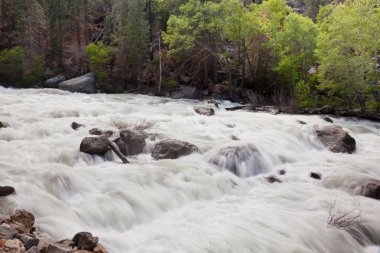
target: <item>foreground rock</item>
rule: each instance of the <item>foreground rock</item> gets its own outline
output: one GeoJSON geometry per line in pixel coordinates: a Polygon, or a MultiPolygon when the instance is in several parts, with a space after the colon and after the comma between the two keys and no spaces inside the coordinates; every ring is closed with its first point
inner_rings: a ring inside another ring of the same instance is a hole
{"type": "Polygon", "coordinates": [[[215,112],[213,108],[209,107],[204,107],[196,106],[198,107],[194,107],[195,112],[196,112],[201,115],[211,116],[215,114],[215,112]]]}
{"type": "Polygon", "coordinates": [[[250,144],[238,146],[233,146],[220,149],[216,154],[209,159],[209,162],[216,165],[221,168],[228,170],[240,177],[245,177],[254,176],[268,171],[269,166],[267,164],[264,158],[259,151],[254,145],[250,144]]]}
{"type": "Polygon", "coordinates": [[[72,92],[89,93],[95,93],[96,91],[95,81],[95,77],[92,73],[88,73],[88,74],[62,82],[59,85],[59,89],[60,89],[72,92]]]}
{"type": "Polygon", "coordinates": [[[188,155],[194,152],[199,152],[199,149],[194,145],[188,142],[171,139],[166,139],[161,141],[160,141],[154,146],[152,154],[152,157],[156,159],[176,159],[179,157],[188,155]]]}
{"type": "Polygon", "coordinates": [[[142,132],[129,129],[131,130],[124,130],[120,132],[120,138],[116,139],[115,142],[116,144],[119,148],[123,155],[137,155],[143,152],[143,150],[145,146],[146,141],[145,140],[145,136],[142,132]]]}
{"type": "Polygon", "coordinates": [[[75,235],[72,240],[67,239],[55,242],[44,236],[42,236],[35,232],[32,228],[34,224],[34,216],[25,210],[16,210],[16,211],[0,223],[0,253],[58,253],[87,253],[91,252],[98,253],[108,253],[103,247],[98,244],[99,239],[88,232],[80,232],[75,235]]]}
{"type": "Polygon", "coordinates": [[[0,186],[0,197],[2,197],[10,195],[14,193],[15,192],[15,188],[11,186],[0,186]]]}
{"type": "Polygon", "coordinates": [[[9,127],[9,124],[5,122],[0,121],[0,128],[5,128],[9,127]]]}
{"type": "Polygon", "coordinates": [[[57,75],[59,76],[56,76],[45,81],[44,86],[48,88],[58,88],[59,84],[65,81],[66,81],[66,77],[62,75],[57,75]]]}
{"type": "Polygon", "coordinates": [[[80,151],[85,153],[93,155],[93,154],[98,155],[103,155],[109,150],[108,141],[107,137],[103,136],[99,136],[101,137],[85,137],[82,141],[80,145],[80,151]]]}
{"type": "Polygon", "coordinates": [[[72,240],[73,244],[72,245],[77,247],[79,248],[77,249],[90,251],[94,249],[98,243],[98,237],[93,237],[91,233],[87,232],[79,232],[74,236],[72,240]]]}
{"type": "Polygon", "coordinates": [[[0,223],[5,224],[6,224],[15,229],[19,232],[22,233],[30,233],[33,227],[35,221],[35,217],[30,213],[26,210],[18,209],[11,215],[7,217],[0,223]]]}
{"type": "Polygon", "coordinates": [[[344,131],[342,127],[338,126],[327,126],[323,127],[316,127],[316,131],[318,139],[322,142],[322,144],[328,148],[331,151],[335,153],[347,153],[351,154],[355,149],[356,147],[356,143],[355,139],[350,136],[346,131],[344,131]]]}

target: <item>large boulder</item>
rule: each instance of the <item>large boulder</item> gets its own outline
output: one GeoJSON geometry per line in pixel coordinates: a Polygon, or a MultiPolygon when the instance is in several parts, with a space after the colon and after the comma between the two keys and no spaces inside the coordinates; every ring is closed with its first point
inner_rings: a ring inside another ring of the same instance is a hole
{"type": "Polygon", "coordinates": [[[39,242],[39,239],[34,237],[33,235],[29,234],[19,234],[15,236],[15,237],[22,242],[26,250],[28,250],[33,247],[36,246],[38,246],[39,242]]]}
{"type": "Polygon", "coordinates": [[[22,209],[18,209],[12,214],[4,219],[1,223],[6,224],[15,229],[19,232],[22,233],[30,233],[30,232],[33,227],[35,221],[35,217],[30,213],[27,211],[22,209]]]}
{"type": "Polygon", "coordinates": [[[88,232],[80,232],[76,234],[75,235],[72,240],[73,244],[71,244],[81,250],[86,250],[91,251],[97,246],[98,242],[98,237],[96,237],[92,236],[92,234],[88,232]]]}
{"type": "Polygon", "coordinates": [[[197,106],[195,107],[194,108],[195,112],[201,115],[211,116],[215,114],[215,112],[213,108],[206,106],[197,106]]]}
{"type": "Polygon", "coordinates": [[[59,85],[59,89],[66,90],[72,92],[91,93],[95,93],[96,91],[95,81],[95,77],[93,73],[88,73],[88,74],[61,82],[59,85]]]}
{"type": "Polygon", "coordinates": [[[322,144],[328,148],[331,151],[335,153],[347,153],[351,154],[355,149],[356,147],[356,143],[355,139],[350,136],[347,132],[343,130],[343,128],[339,126],[334,125],[332,126],[316,127],[316,131],[318,139],[322,142],[322,144]]]}
{"type": "Polygon", "coordinates": [[[103,136],[99,136],[101,137],[85,137],[82,141],[80,145],[80,151],[85,153],[90,154],[103,155],[110,149],[108,145],[108,141],[107,137],[103,136]]]}
{"type": "Polygon", "coordinates": [[[190,154],[194,152],[199,152],[199,149],[194,145],[188,142],[171,139],[164,139],[166,140],[159,141],[154,147],[152,153],[152,157],[156,159],[175,159],[181,156],[189,155],[190,154]]]}
{"type": "Polygon", "coordinates": [[[240,177],[245,177],[254,176],[259,174],[264,173],[269,171],[269,167],[267,163],[264,158],[259,151],[254,145],[250,144],[244,144],[246,145],[234,146],[222,148],[214,155],[209,159],[209,162],[216,165],[221,168],[228,170],[240,177]]]}
{"type": "Polygon", "coordinates": [[[119,148],[123,155],[136,155],[142,153],[145,146],[145,135],[141,132],[134,130],[128,129],[130,130],[124,130],[120,132],[120,138],[115,141],[115,142],[119,148]]]}
{"type": "Polygon", "coordinates": [[[45,81],[44,86],[48,88],[58,88],[58,85],[63,82],[66,81],[66,77],[63,75],[58,75],[56,76],[51,78],[45,81]]]}
{"type": "Polygon", "coordinates": [[[2,197],[10,195],[14,193],[15,192],[15,188],[11,186],[0,186],[0,197],[2,197]]]}

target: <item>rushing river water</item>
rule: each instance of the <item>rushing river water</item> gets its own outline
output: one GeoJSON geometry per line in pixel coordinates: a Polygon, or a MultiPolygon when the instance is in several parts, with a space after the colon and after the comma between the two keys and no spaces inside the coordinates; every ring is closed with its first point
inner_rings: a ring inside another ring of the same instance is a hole
{"type": "Polygon", "coordinates": [[[204,102],[168,99],[136,95],[74,94],[52,89],[11,90],[0,87],[0,120],[10,123],[11,128],[0,128],[0,185],[13,185],[16,189],[16,194],[0,200],[0,214],[5,214],[16,208],[23,208],[35,214],[38,228],[55,240],[72,237],[78,231],[89,231],[100,238],[100,242],[112,253],[134,252],[139,253],[183,253],[320,252],[343,253],[380,252],[376,245],[380,245],[380,201],[354,195],[351,184],[364,178],[380,178],[380,124],[344,119],[333,119],[337,124],[342,126],[356,139],[357,149],[354,154],[336,154],[329,151],[317,140],[313,125],[329,125],[318,116],[284,115],[238,111],[229,112],[222,108],[232,105],[224,102],[213,117],[195,114],[193,106],[204,102]],[[115,161],[104,161],[99,157],[89,158],[78,151],[80,143],[92,127],[117,131],[112,123],[116,120],[137,124],[146,123],[154,125],[146,131],[158,136],[156,141],[167,137],[187,141],[197,145],[201,151],[175,160],[155,160],[149,155],[155,141],[148,141],[143,154],[129,158],[130,164],[122,164],[115,155],[115,161]],[[216,159],[219,148],[253,144],[261,157],[235,162],[246,178],[241,178],[208,162],[216,159]],[[348,230],[327,225],[330,213],[349,212],[360,213],[360,224],[348,230]],[[271,184],[264,178],[274,174],[283,182],[271,184]],[[73,121],[87,125],[75,131],[70,126],[73,121]],[[310,172],[320,172],[323,180],[315,180],[309,176],[310,172]],[[277,174],[280,169],[286,170],[285,176],[277,174]],[[253,167],[258,166],[255,174],[249,172],[253,167]],[[299,124],[297,120],[306,121],[306,125],[299,124]]]}

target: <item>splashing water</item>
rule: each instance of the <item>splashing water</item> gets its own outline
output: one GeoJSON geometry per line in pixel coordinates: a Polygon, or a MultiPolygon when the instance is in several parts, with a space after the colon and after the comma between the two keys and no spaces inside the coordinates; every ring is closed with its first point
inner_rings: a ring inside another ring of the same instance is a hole
{"type": "Polygon", "coordinates": [[[313,125],[329,125],[318,116],[276,115],[238,111],[231,112],[222,109],[233,105],[225,101],[213,117],[195,114],[193,106],[203,103],[185,100],[174,100],[136,95],[74,94],[52,89],[20,90],[0,88],[0,120],[10,123],[11,128],[0,128],[0,185],[13,185],[18,193],[0,200],[0,214],[4,215],[16,208],[25,208],[36,215],[38,228],[56,240],[71,237],[78,231],[89,231],[100,238],[100,242],[111,252],[198,252],[202,253],[295,252],[376,252],[380,243],[380,202],[373,199],[356,196],[351,184],[364,178],[380,178],[380,124],[363,121],[333,119],[357,140],[357,150],[353,155],[328,152],[317,139],[313,125]],[[146,131],[157,138],[148,140],[143,154],[129,158],[130,164],[124,165],[119,160],[105,161],[100,157],[92,157],[79,152],[79,144],[92,127],[118,132],[112,122],[115,117],[133,126],[142,122],[151,126],[146,131]],[[164,138],[171,138],[190,142],[198,146],[202,152],[172,160],[153,160],[150,155],[155,142],[164,138]],[[350,210],[355,206],[359,206],[364,223],[350,230],[333,227],[327,225],[332,202],[341,210],[350,210]],[[270,184],[264,178],[269,175],[276,175],[283,183],[270,184]],[[73,121],[86,125],[75,132],[70,126],[73,121]],[[321,172],[322,181],[310,178],[310,172],[321,172]],[[279,169],[286,170],[286,175],[278,175],[279,169]],[[306,121],[306,125],[299,124],[297,120],[306,121]],[[367,238],[361,241],[354,238],[367,238]]]}

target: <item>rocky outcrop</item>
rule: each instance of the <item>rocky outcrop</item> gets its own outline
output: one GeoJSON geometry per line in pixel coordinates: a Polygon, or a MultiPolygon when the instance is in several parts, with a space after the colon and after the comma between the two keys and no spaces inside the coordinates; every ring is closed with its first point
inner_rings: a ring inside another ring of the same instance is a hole
{"type": "Polygon", "coordinates": [[[9,253],[25,253],[25,249],[22,243],[22,242],[17,239],[6,240],[0,239],[0,252],[9,253]]]}
{"type": "Polygon", "coordinates": [[[95,81],[95,77],[91,72],[87,74],[76,78],[70,79],[60,83],[58,87],[60,89],[72,92],[89,93],[95,93],[96,91],[95,81]]]}
{"type": "Polygon", "coordinates": [[[56,76],[51,78],[45,81],[44,86],[44,87],[51,88],[58,88],[58,85],[63,82],[66,81],[66,77],[63,75],[58,75],[56,76]]]}
{"type": "Polygon", "coordinates": [[[269,167],[266,162],[264,158],[259,151],[254,145],[250,144],[246,144],[246,145],[226,147],[221,149],[214,155],[209,159],[209,162],[216,165],[222,169],[228,170],[240,177],[245,177],[254,176],[269,171],[269,167]]]}
{"type": "Polygon", "coordinates": [[[1,224],[0,227],[0,239],[13,239],[18,233],[18,231],[7,224],[1,224]]]}
{"type": "Polygon", "coordinates": [[[342,127],[333,125],[333,126],[316,127],[316,133],[318,138],[324,146],[325,146],[331,151],[335,153],[347,153],[351,154],[355,149],[356,147],[356,143],[355,139],[350,136],[346,131],[344,131],[342,127]]]}
{"type": "Polygon", "coordinates": [[[0,121],[0,128],[5,128],[9,127],[9,124],[5,122],[0,121]]]}
{"type": "Polygon", "coordinates": [[[14,193],[15,192],[15,188],[11,186],[0,186],[0,197],[2,197],[10,195],[14,193]]]}
{"type": "Polygon", "coordinates": [[[145,136],[142,132],[135,130],[130,129],[128,130],[124,130],[120,132],[120,138],[116,139],[115,142],[116,144],[119,148],[123,155],[137,155],[143,152],[143,150],[145,146],[145,136]]]}
{"type": "Polygon", "coordinates": [[[99,136],[101,137],[85,137],[82,141],[80,145],[80,151],[85,153],[93,155],[93,154],[98,155],[103,155],[110,149],[108,145],[108,141],[107,137],[103,136],[99,136]]]}
{"type": "Polygon", "coordinates": [[[188,142],[171,139],[164,139],[166,140],[159,141],[154,147],[152,153],[152,157],[156,159],[176,159],[179,157],[188,155],[194,152],[199,152],[199,149],[194,145],[188,142]]]}
{"type": "Polygon", "coordinates": [[[211,116],[215,114],[215,112],[213,108],[204,106],[198,106],[194,107],[195,112],[196,112],[201,115],[211,116]]]}

